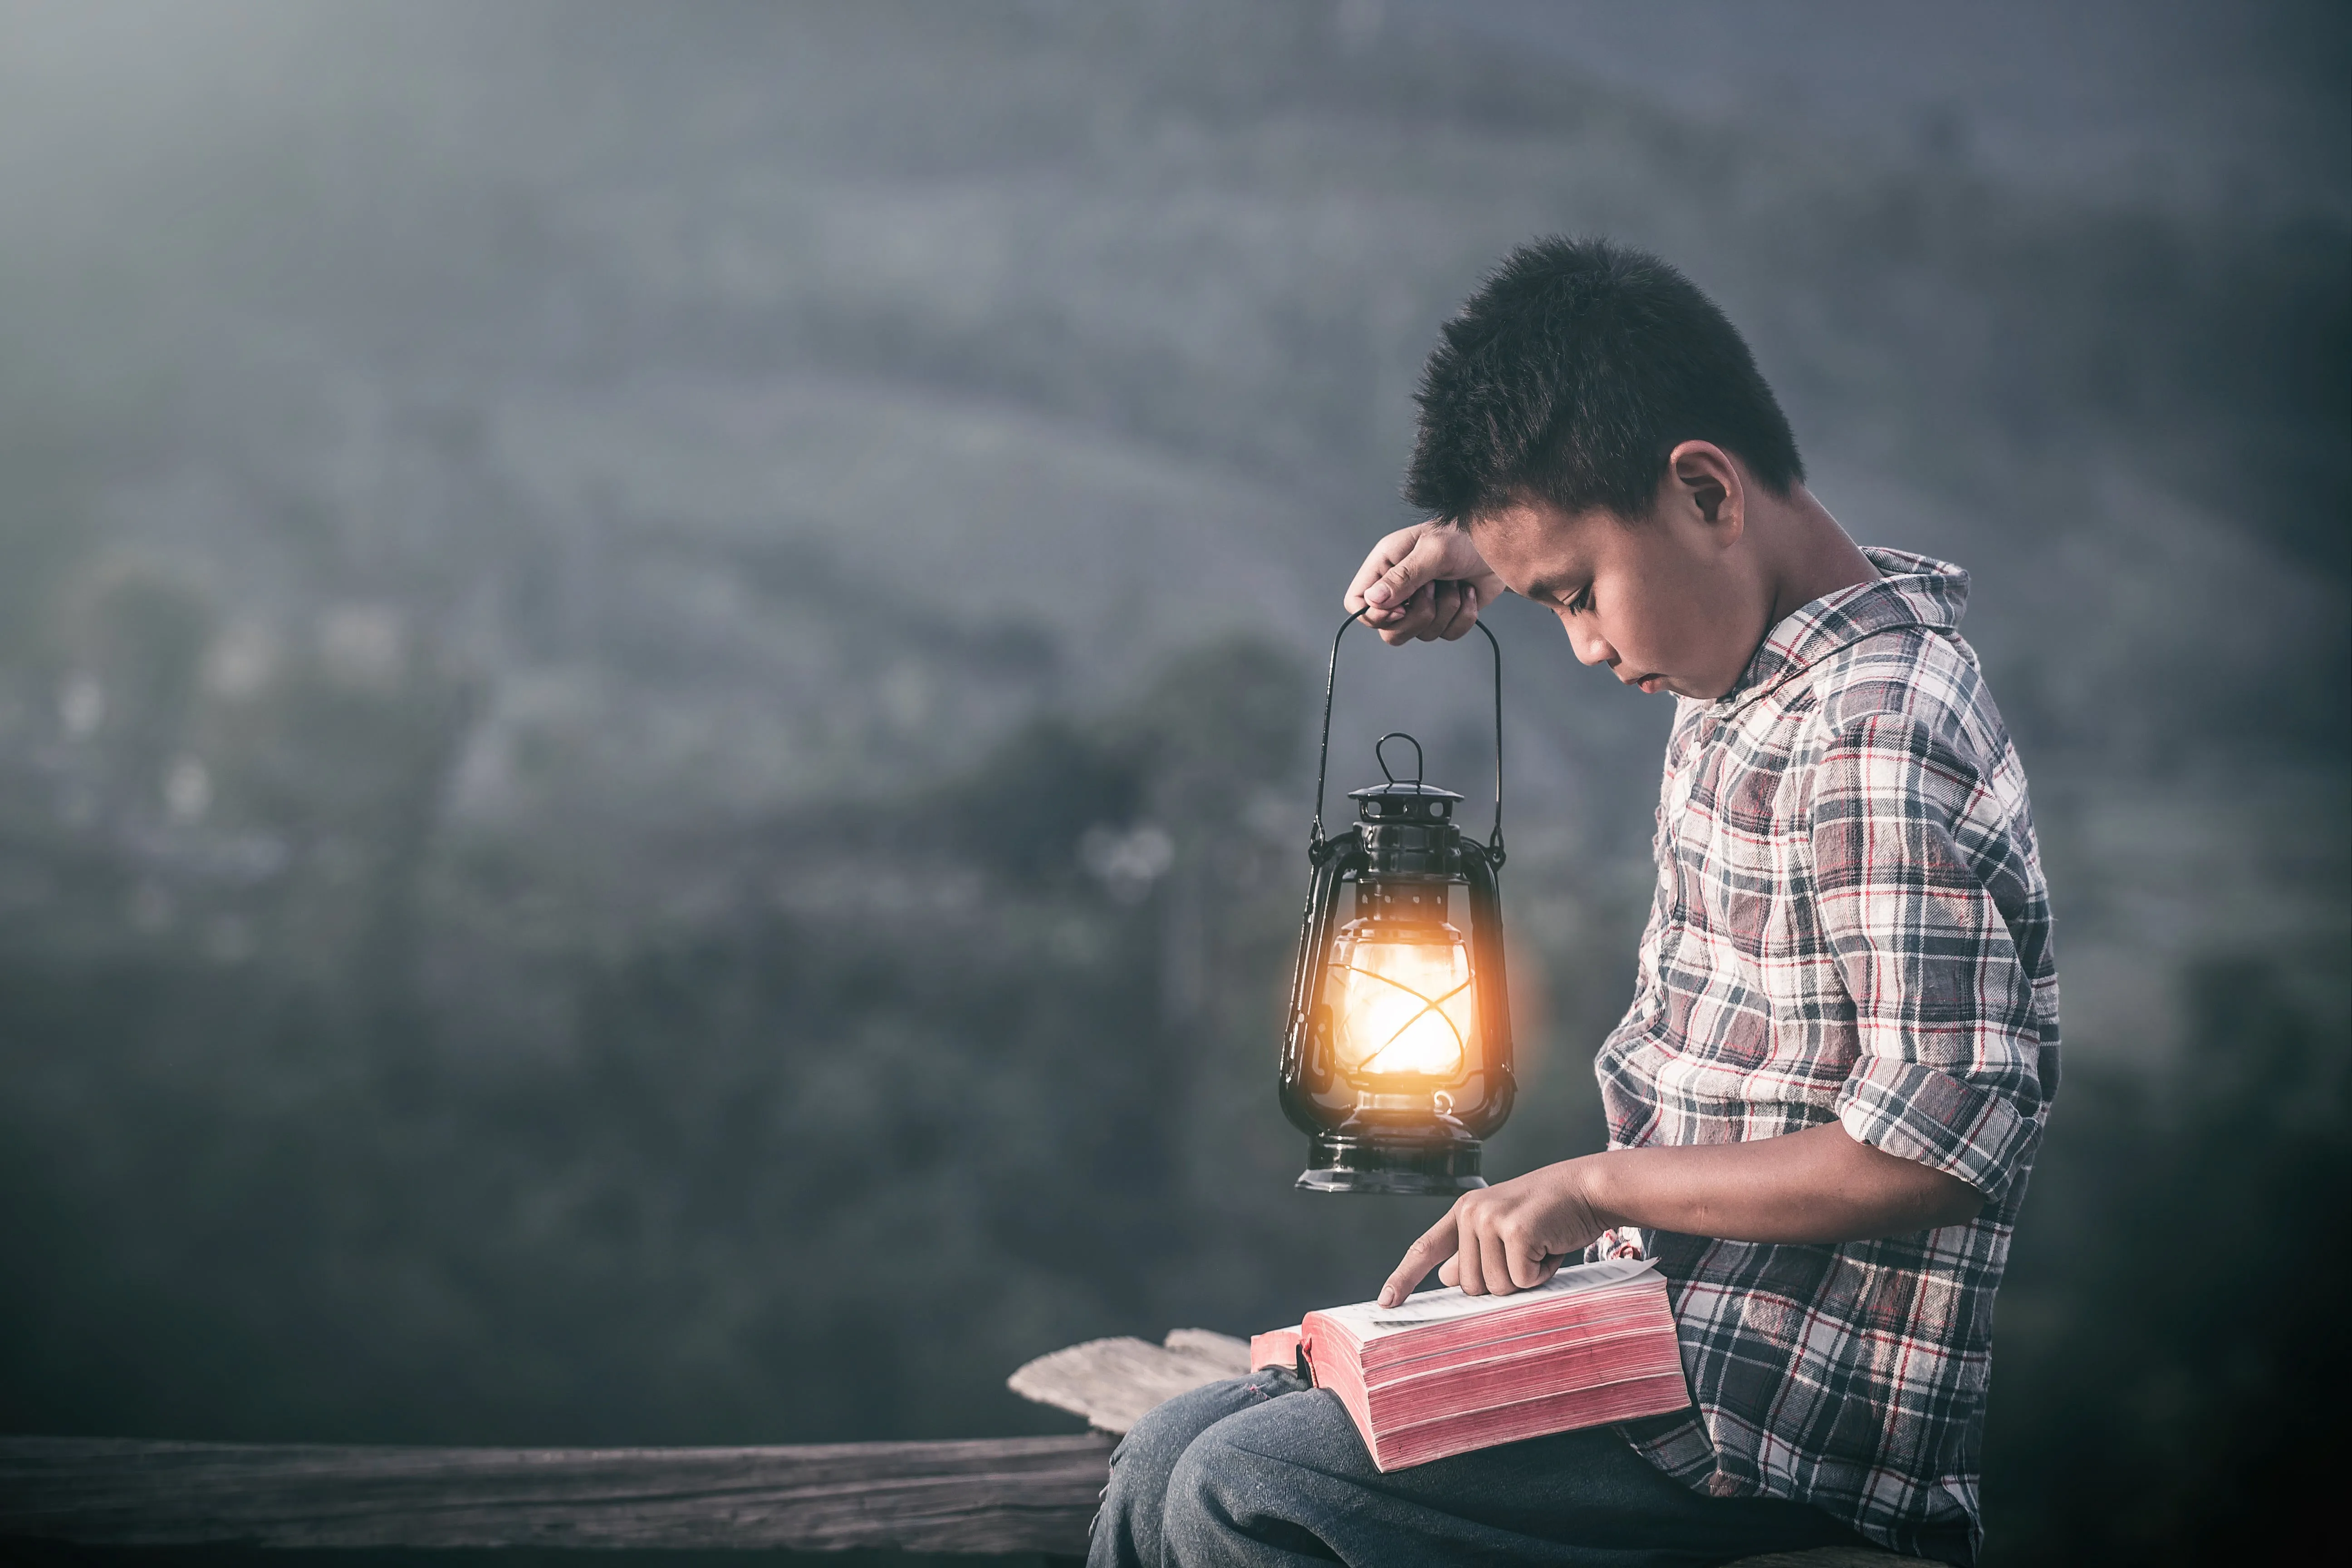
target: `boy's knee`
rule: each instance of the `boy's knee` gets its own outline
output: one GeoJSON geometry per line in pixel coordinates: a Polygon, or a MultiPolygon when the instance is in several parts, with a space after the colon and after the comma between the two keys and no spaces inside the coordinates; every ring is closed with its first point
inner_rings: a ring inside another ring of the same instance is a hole
{"type": "Polygon", "coordinates": [[[1207,1385],[1164,1403],[1140,1418],[1114,1450],[1108,1483],[1095,1524],[1094,1563],[1157,1564],[1160,1562],[1160,1526],[1171,1472],[1200,1434],[1234,1414],[1287,1390],[1277,1374],[1263,1373],[1207,1385]]]}
{"type": "Polygon", "coordinates": [[[1124,1435],[1114,1451],[1111,1474],[1115,1484],[1124,1476],[1130,1479],[1165,1476],[1202,1429],[1205,1415],[1212,1423],[1227,1412],[1213,1406],[1210,1412],[1192,1408],[1201,1402],[1181,1398],[1166,1402],[1147,1413],[1124,1435]]]}
{"type": "Polygon", "coordinates": [[[1250,1487],[1240,1474],[1262,1463],[1259,1456],[1233,1445],[1212,1430],[1198,1436],[1176,1462],[1166,1484],[1160,1523],[1168,1562],[1180,1564],[1213,1560],[1216,1542],[1233,1534],[1234,1493],[1250,1487]]]}
{"type": "Polygon", "coordinates": [[[1108,1479],[1093,1528],[1097,1539],[1091,1561],[1097,1563],[1139,1564],[1159,1568],[1159,1524],[1169,1474],[1199,1430],[1199,1424],[1163,1405],[1140,1418],[1114,1449],[1108,1479]]]}
{"type": "Polygon", "coordinates": [[[1316,1552],[1317,1494],[1327,1489],[1301,1483],[1333,1472],[1334,1445],[1343,1435],[1333,1428],[1332,1411],[1349,1439],[1354,1435],[1335,1398],[1290,1399],[1238,1414],[1199,1434],[1177,1460],[1166,1483],[1160,1526],[1169,1562],[1179,1564],[1230,1561],[1233,1546],[1244,1541],[1316,1552]]]}

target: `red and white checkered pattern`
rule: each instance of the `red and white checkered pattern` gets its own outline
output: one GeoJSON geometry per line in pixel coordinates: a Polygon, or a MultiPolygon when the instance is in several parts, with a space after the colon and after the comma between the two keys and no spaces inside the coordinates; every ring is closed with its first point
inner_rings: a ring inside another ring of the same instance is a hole
{"type": "Polygon", "coordinates": [[[1811,603],[1775,626],[1734,691],[1714,702],[1684,701],[1667,752],[1654,845],[1660,880],[1640,952],[1636,998],[1595,1061],[1615,1146],[1710,1144],[1767,1138],[1835,1120],[1858,1140],[1962,1178],[1988,1197],[1977,1220],[1933,1231],[1832,1246],[1764,1245],[1646,1232],[1643,1239],[1669,1277],[1695,1412],[1627,1427],[1640,1449],[1667,1472],[1712,1495],[1790,1497],[1820,1505],[1895,1550],[1940,1555],[1978,1538],[1979,1451],[1996,1288],[2058,1072],[2058,997],[2050,912],[2021,769],[1969,646],[1958,635],[1969,579],[1956,566],[1873,549],[1883,579],[1811,603]]]}

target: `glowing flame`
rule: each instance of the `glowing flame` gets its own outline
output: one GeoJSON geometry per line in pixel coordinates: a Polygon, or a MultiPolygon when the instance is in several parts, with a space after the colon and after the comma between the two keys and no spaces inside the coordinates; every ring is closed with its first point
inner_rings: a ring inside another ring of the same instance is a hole
{"type": "Polygon", "coordinates": [[[1360,1078],[1394,1074],[1451,1079],[1462,1073],[1475,1028],[1475,998],[1466,946],[1449,925],[1442,940],[1412,942],[1341,934],[1333,950],[1331,970],[1337,1064],[1342,1074],[1360,1078]]]}

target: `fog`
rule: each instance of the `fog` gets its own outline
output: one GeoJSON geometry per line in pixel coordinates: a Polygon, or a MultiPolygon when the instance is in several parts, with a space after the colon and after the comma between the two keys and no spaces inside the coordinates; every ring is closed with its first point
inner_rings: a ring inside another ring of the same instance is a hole
{"type": "MultiPolygon", "coordinates": [[[[2346,22],[2321,5],[1242,5],[14,4],[0,8],[0,1419],[13,1431],[165,1437],[541,1444],[779,1442],[1072,1430],[1002,1387],[1024,1358],[1096,1334],[1261,1329],[1370,1291],[1433,1206],[1293,1193],[1303,1148],[1272,1093],[1280,995],[1302,891],[1321,658],[1362,551],[1399,524],[1413,379],[1443,319],[1510,245],[1544,232],[1610,233],[1674,258],[1727,307],[1785,401],[1820,497],[1858,539],[1953,559],[1975,575],[1968,632],[2026,761],[2057,913],[2068,1068],[2002,1297],[1987,1462],[1990,1563],[2192,1560],[2250,1508],[2314,1491],[2344,1377],[2315,1321],[2345,1288],[2347,1043],[2352,130],[2346,22]],[[2186,1266],[2241,1259],[2256,1286],[2186,1266]]],[[[1546,615],[1501,605],[1511,858],[1503,884],[1527,1093],[1489,1157],[1507,1174],[1601,1144],[1589,1056],[1630,994],[1665,705],[1579,668],[1546,615]]],[[[1366,783],[1382,730],[1419,734],[1435,783],[1488,790],[1483,647],[1379,648],[1344,651],[1332,784],[1366,783]]]]}

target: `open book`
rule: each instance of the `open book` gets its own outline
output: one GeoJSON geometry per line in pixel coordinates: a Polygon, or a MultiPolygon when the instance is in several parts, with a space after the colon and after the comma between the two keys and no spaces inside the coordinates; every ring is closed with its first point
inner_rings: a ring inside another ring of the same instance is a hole
{"type": "Polygon", "coordinates": [[[1564,1268],[1543,1286],[1506,1296],[1470,1297],[1453,1288],[1413,1294],[1391,1309],[1370,1301],[1308,1313],[1299,1327],[1256,1335],[1251,1342],[1251,1366],[1300,1366],[1317,1385],[1335,1392],[1348,1407],[1379,1469],[1385,1472],[1504,1443],[1680,1409],[1690,1404],[1664,1278],[1653,1261],[1621,1258],[1564,1268]]]}

